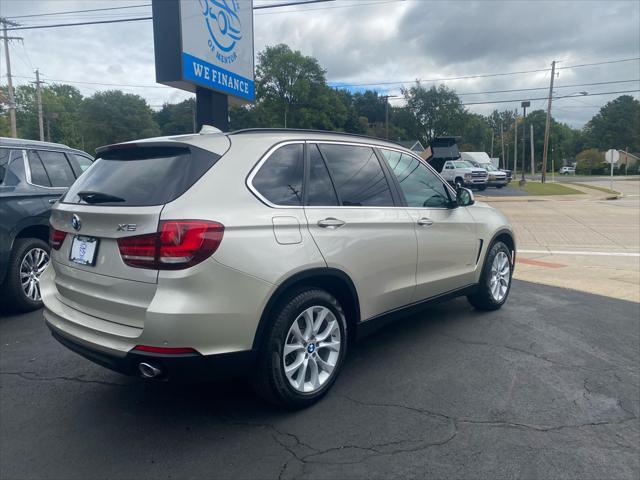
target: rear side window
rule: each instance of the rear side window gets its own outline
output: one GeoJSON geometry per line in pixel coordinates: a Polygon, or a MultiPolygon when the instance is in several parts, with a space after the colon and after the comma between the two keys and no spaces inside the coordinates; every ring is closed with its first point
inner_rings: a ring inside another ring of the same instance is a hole
{"type": "Polygon", "coordinates": [[[37,151],[37,154],[40,158],[49,179],[52,187],[69,187],[75,180],[75,176],[69,163],[64,153],[51,151],[37,151]]]}
{"type": "Polygon", "coordinates": [[[309,206],[338,206],[338,199],[333,184],[324,161],[316,145],[309,145],[309,182],[307,188],[307,200],[306,204],[309,206]]]}
{"type": "Polygon", "coordinates": [[[289,144],[281,147],[274,151],[259,169],[252,181],[253,187],[266,199],[273,204],[283,206],[302,206],[302,188],[304,167],[303,156],[303,144],[289,144]]]}
{"type": "Polygon", "coordinates": [[[74,153],[68,153],[69,159],[70,157],[70,162],[72,166],[77,178],[86,170],[90,167],[93,162],[93,160],[87,156],[81,155],[74,153]]]}
{"type": "Polygon", "coordinates": [[[8,149],[0,148],[0,185],[2,185],[4,181],[6,171],[7,171],[10,158],[12,151],[8,149]]]}
{"type": "Polygon", "coordinates": [[[121,148],[104,151],[86,172],[78,178],[64,198],[63,203],[88,203],[115,206],[146,206],[161,205],[172,201],[184,193],[210,168],[218,161],[220,155],[194,147],[170,147],[139,147],[121,148]]]}
{"type": "Polygon", "coordinates": [[[372,148],[368,147],[326,144],[321,144],[320,149],[326,161],[337,191],[343,206],[394,206],[391,191],[379,161],[372,148]]]}
{"type": "Polygon", "coordinates": [[[51,187],[52,186],[46,171],[38,154],[34,151],[28,151],[28,158],[29,168],[31,175],[31,183],[35,185],[47,187],[51,187]]]}

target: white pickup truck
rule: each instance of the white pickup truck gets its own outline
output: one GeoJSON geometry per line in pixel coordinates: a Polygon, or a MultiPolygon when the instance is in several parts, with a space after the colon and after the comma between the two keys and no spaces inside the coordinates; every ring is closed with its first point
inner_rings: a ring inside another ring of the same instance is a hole
{"type": "Polygon", "coordinates": [[[457,187],[466,187],[477,188],[484,191],[487,188],[488,172],[483,168],[474,167],[472,164],[464,160],[449,160],[444,163],[441,173],[442,177],[449,182],[457,187]]]}

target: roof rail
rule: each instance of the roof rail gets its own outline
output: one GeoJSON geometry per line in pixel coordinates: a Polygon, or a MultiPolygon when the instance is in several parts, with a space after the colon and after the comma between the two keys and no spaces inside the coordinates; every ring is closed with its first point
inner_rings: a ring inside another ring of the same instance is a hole
{"type": "Polygon", "coordinates": [[[308,129],[280,128],[246,128],[225,133],[228,135],[232,135],[248,133],[271,133],[286,132],[309,133],[314,133],[336,135],[340,135],[363,138],[390,143],[401,146],[401,144],[395,141],[367,135],[354,133],[343,132],[326,130],[308,129]]]}

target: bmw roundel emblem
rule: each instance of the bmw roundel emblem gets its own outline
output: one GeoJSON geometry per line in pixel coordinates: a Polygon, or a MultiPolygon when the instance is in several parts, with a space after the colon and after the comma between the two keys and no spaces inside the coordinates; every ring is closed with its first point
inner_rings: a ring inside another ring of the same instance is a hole
{"type": "Polygon", "coordinates": [[[80,217],[76,214],[74,214],[71,219],[71,226],[72,226],[74,230],[79,231],[81,228],[81,221],[80,217]]]}

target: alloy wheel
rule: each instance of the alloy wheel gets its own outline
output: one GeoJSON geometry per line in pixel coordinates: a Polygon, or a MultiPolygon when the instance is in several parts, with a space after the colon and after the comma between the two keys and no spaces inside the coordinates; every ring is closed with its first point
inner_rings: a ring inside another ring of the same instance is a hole
{"type": "Polygon", "coordinates": [[[502,251],[499,251],[494,258],[491,268],[490,283],[490,291],[493,298],[496,302],[501,302],[505,297],[508,290],[510,279],[510,266],[509,259],[506,253],[502,251]]]}
{"type": "Polygon", "coordinates": [[[313,393],[317,391],[331,378],[340,357],[341,349],[341,336],[340,327],[335,315],[330,309],[324,306],[317,305],[305,309],[293,322],[286,336],[282,354],[284,372],[290,384],[296,391],[304,393],[313,393]]]}
{"type": "Polygon", "coordinates": [[[34,302],[41,301],[40,283],[40,278],[49,261],[49,255],[43,248],[34,248],[27,251],[22,260],[20,267],[20,281],[23,292],[28,299],[34,302]]]}

